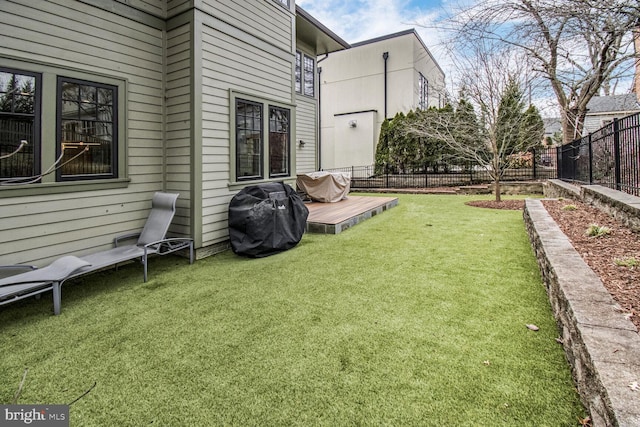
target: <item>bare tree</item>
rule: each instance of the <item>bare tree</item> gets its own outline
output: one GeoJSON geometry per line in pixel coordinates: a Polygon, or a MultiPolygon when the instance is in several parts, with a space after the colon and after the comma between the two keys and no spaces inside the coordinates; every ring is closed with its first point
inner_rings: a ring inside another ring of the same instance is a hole
{"type": "Polygon", "coordinates": [[[541,145],[543,130],[542,120],[533,106],[528,109],[521,88],[526,81],[519,72],[517,56],[503,50],[496,50],[494,46],[479,40],[473,48],[457,58],[457,67],[462,89],[455,109],[450,112],[426,112],[420,115],[420,119],[411,123],[404,131],[425,138],[438,140],[449,149],[457,159],[468,161],[479,166],[489,174],[494,183],[495,197],[496,201],[500,201],[500,183],[507,170],[513,167],[522,155],[534,147],[541,145]]]}
{"type": "Polygon", "coordinates": [[[557,100],[561,114],[564,142],[569,142],[581,136],[588,103],[604,87],[607,91],[618,79],[631,76],[635,57],[632,32],[639,24],[640,10],[638,0],[485,0],[456,14],[450,23],[459,49],[467,49],[481,39],[488,40],[510,46],[526,54],[534,70],[547,80],[557,100]]]}

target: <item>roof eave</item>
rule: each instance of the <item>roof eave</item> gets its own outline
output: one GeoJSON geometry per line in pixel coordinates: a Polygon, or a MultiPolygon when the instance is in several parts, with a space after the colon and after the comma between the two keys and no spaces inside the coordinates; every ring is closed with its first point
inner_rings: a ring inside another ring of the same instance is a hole
{"type": "Polygon", "coordinates": [[[296,5],[296,36],[306,43],[315,47],[317,56],[341,50],[349,49],[351,46],[345,41],[321,23],[298,5],[296,5]]]}

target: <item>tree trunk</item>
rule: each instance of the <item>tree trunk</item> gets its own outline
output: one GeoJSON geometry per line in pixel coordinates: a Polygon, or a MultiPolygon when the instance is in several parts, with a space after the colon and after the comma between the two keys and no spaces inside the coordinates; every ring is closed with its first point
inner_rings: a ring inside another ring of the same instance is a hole
{"type": "Polygon", "coordinates": [[[500,181],[499,177],[496,177],[494,181],[495,191],[495,200],[496,202],[500,202],[501,200],[501,188],[500,181]]]}
{"type": "Polygon", "coordinates": [[[584,128],[584,123],[586,115],[586,111],[580,111],[577,109],[572,109],[563,111],[562,118],[563,140],[564,145],[582,137],[582,133],[584,128]]]}

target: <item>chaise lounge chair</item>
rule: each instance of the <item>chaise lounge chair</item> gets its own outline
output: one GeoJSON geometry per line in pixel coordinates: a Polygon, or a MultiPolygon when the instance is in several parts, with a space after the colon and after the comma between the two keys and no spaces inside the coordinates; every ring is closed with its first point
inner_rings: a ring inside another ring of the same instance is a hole
{"type": "Polygon", "coordinates": [[[62,283],[71,275],[77,272],[79,269],[89,267],[89,263],[74,256],[65,256],[56,260],[48,266],[41,269],[37,269],[32,266],[1,266],[0,271],[4,275],[10,276],[0,279],[0,305],[4,305],[13,302],[49,291],[53,291],[54,311],[56,315],[60,313],[61,287],[62,283]]]}
{"type": "Polygon", "coordinates": [[[178,194],[156,192],[153,197],[151,211],[141,232],[119,236],[114,239],[114,248],[89,255],[79,258],[91,264],[91,266],[81,270],[70,277],[74,277],[107,267],[138,258],[143,263],[144,279],[146,283],[148,276],[148,265],[147,261],[149,255],[165,255],[188,248],[189,252],[190,264],[194,262],[193,243],[192,238],[165,238],[175,213],[178,194]],[[122,241],[130,241],[137,239],[136,243],[122,246],[122,241]]]}
{"type": "Polygon", "coordinates": [[[143,265],[144,281],[148,279],[148,255],[165,255],[181,250],[189,249],[190,264],[194,262],[193,240],[189,238],[165,238],[175,213],[178,194],[156,192],[152,200],[152,208],[142,231],[138,233],[119,236],[114,239],[114,248],[81,257],[67,256],[60,258],[45,268],[19,273],[35,267],[19,266],[0,267],[0,278],[3,271],[13,275],[0,280],[0,305],[2,305],[51,290],[53,290],[54,314],[59,315],[61,306],[61,286],[67,280],[98,270],[117,265],[123,262],[139,259],[143,265]],[[121,245],[122,241],[130,241],[137,239],[135,244],[121,245]]]}

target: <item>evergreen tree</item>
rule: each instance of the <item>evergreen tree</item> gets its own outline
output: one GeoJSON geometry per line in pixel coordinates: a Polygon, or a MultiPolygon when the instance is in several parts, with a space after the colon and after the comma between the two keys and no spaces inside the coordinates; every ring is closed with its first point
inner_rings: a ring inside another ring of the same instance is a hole
{"type": "MultiPolygon", "coordinates": [[[[473,105],[464,98],[464,94],[462,93],[455,111],[454,121],[458,125],[454,128],[455,136],[453,136],[463,144],[470,147],[476,147],[476,150],[481,151],[485,150],[485,145],[480,133],[480,126],[473,105]]],[[[456,152],[444,144],[447,148],[447,150],[453,156],[456,152]]],[[[463,158],[461,162],[459,159],[456,163],[469,163],[463,158]]]]}
{"type": "Polygon", "coordinates": [[[390,163],[389,146],[388,142],[389,134],[389,129],[390,125],[389,120],[384,120],[381,125],[381,128],[378,141],[376,148],[375,161],[375,173],[380,174],[385,173],[386,166],[390,163]]]}
{"type": "Polygon", "coordinates": [[[497,121],[495,131],[495,138],[498,145],[503,153],[513,152],[520,150],[523,146],[519,144],[521,137],[520,131],[522,126],[525,105],[523,100],[523,96],[518,83],[514,78],[510,78],[503,92],[498,106],[497,115],[497,121]]]}
{"type": "Polygon", "coordinates": [[[544,123],[538,110],[534,105],[530,105],[528,109],[524,113],[519,132],[519,146],[524,148],[525,147],[534,148],[542,144],[542,139],[544,135],[544,123]]]}

